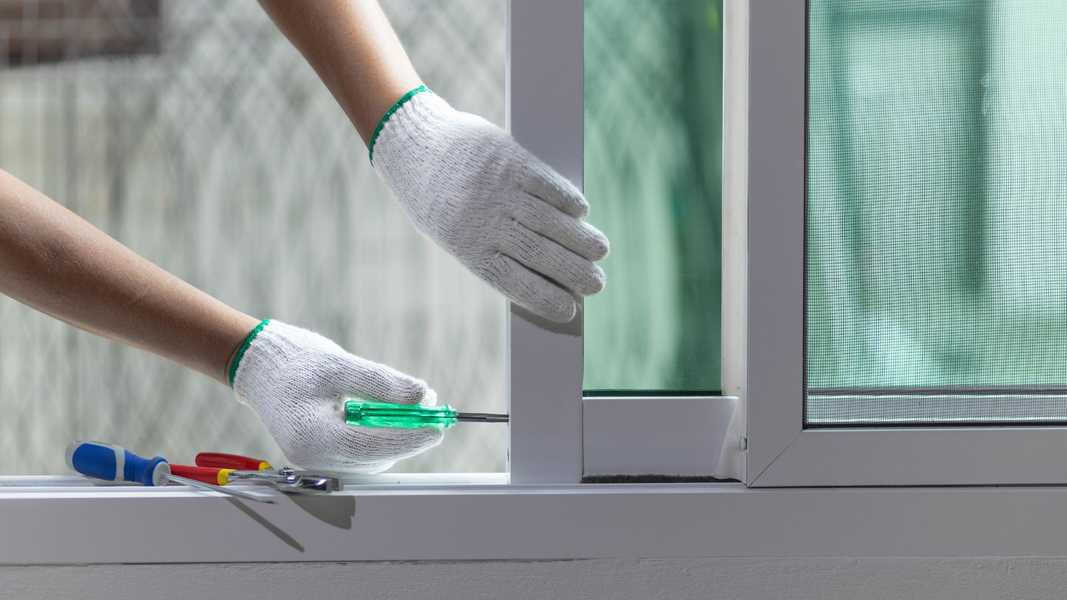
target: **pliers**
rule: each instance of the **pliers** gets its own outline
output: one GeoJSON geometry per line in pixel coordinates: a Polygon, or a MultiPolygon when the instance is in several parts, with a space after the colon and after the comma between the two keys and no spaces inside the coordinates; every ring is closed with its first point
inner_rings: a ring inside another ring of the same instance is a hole
{"type": "Polygon", "coordinates": [[[201,453],[196,456],[195,462],[196,466],[178,465],[171,465],[171,470],[174,475],[216,485],[224,485],[231,482],[245,480],[273,486],[281,492],[311,494],[339,491],[343,489],[343,482],[338,476],[296,470],[290,467],[274,468],[268,461],[239,455],[216,453],[201,453]]]}

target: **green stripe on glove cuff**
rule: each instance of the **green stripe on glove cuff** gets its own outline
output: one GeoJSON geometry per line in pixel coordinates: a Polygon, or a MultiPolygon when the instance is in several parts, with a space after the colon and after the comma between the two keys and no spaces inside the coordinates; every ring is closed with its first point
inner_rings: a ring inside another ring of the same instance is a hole
{"type": "Polygon", "coordinates": [[[229,372],[229,386],[233,388],[235,376],[240,362],[246,352],[253,341],[260,332],[271,320],[268,318],[259,323],[248,335],[236,353],[231,365],[229,372]]]}
{"type": "Polygon", "coordinates": [[[369,156],[371,164],[373,165],[374,149],[375,144],[385,124],[398,109],[415,95],[422,92],[434,93],[424,85],[420,85],[402,96],[384,115],[377,126],[372,136],[369,146],[369,156]]]}

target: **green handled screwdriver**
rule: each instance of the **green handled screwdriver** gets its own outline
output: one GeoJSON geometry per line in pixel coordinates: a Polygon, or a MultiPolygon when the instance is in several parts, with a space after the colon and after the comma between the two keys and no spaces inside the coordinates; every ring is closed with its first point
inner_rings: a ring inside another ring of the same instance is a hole
{"type": "Polygon", "coordinates": [[[457,411],[449,405],[434,406],[404,405],[376,401],[356,400],[347,400],[345,404],[345,420],[348,425],[372,427],[415,428],[426,427],[434,427],[440,429],[447,429],[459,422],[506,423],[510,420],[508,414],[476,413],[465,413],[457,411]]]}

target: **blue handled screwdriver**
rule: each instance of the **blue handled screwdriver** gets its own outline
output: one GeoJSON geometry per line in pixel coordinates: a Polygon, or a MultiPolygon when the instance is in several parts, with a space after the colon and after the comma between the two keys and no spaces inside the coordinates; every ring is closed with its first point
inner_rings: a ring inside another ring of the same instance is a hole
{"type": "Polygon", "coordinates": [[[75,471],[86,476],[107,481],[119,481],[137,483],[146,486],[160,486],[172,481],[198,488],[256,501],[274,504],[273,500],[249,493],[201,482],[171,474],[170,465],[164,458],[158,456],[151,459],[141,457],[117,445],[102,442],[84,441],[75,441],[68,445],[65,456],[66,465],[75,471]]]}

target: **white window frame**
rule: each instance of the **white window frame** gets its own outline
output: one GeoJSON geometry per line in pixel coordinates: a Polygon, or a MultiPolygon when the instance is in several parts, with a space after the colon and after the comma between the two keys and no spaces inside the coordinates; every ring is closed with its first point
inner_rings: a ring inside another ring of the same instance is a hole
{"type": "MultiPolygon", "coordinates": [[[[553,324],[513,304],[509,316],[510,413],[511,417],[509,462],[511,482],[518,484],[578,484],[584,475],[658,475],[713,476],[737,399],[729,396],[625,397],[583,398],[583,310],[580,302],[577,318],[565,325],[553,324]]],[[[509,15],[508,124],[517,141],[581,188],[584,166],[584,57],[582,0],[511,0],[509,15]]],[[[744,276],[735,269],[732,276],[744,276]]]]}
{"type": "Polygon", "coordinates": [[[749,153],[749,237],[748,371],[750,376],[748,424],[749,432],[748,475],[753,486],[975,485],[990,484],[1046,484],[1067,482],[1067,427],[952,427],[836,428],[804,429],[803,416],[804,363],[804,272],[807,9],[805,2],[778,3],[754,0],[751,7],[749,153]]]}
{"type": "MultiPolygon", "coordinates": [[[[509,471],[513,484],[553,483],[579,483],[583,473],[582,423],[583,309],[579,301],[577,316],[569,324],[553,324],[511,303],[508,318],[508,354],[510,398],[509,471]]],[[[583,184],[583,4],[581,0],[511,0],[508,12],[507,122],[511,133],[520,143],[581,188],[583,184]]]]}
{"type": "MultiPolygon", "coordinates": [[[[474,558],[569,556],[581,535],[564,536],[513,552],[494,550],[487,540],[498,537],[497,529],[478,526],[485,523],[525,528],[534,516],[561,501],[567,515],[599,512],[595,497],[634,497],[633,511],[644,512],[643,503],[650,497],[688,495],[703,489],[740,491],[741,487],[578,486],[585,473],[711,475],[736,399],[727,397],[582,398],[583,359],[582,312],[571,323],[554,325],[512,304],[508,318],[509,410],[509,472],[497,474],[387,474],[346,478],[347,490],[329,496],[293,497],[259,487],[255,491],[278,502],[268,506],[177,487],[157,488],[99,485],[79,477],[0,477],[0,513],[10,524],[0,545],[0,564],[474,558]],[[63,545],[33,531],[63,532],[63,545]],[[168,543],[152,543],[162,532],[168,543]],[[449,507],[453,502],[466,507],[458,512],[449,507]],[[368,516],[355,507],[372,507],[368,516]],[[591,472],[584,458],[593,457],[591,472]]],[[[583,167],[584,61],[582,0],[512,0],[508,14],[508,120],[514,137],[580,187],[583,167]]],[[[497,541],[512,549],[526,546],[507,536],[497,541]]]]}
{"type": "MultiPolygon", "coordinates": [[[[580,383],[581,340],[572,329],[542,327],[515,309],[511,318],[513,410],[511,480],[504,474],[388,474],[347,478],[345,491],[327,496],[296,497],[265,490],[278,504],[266,505],[178,487],[152,488],[94,485],[79,477],[0,477],[0,565],[391,560],[500,560],[523,559],[926,556],[1067,556],[1067,521],[1057,518],[1067,497],[1066,487],[913,487],[762,489],[738,483],[598,485],[575,483],[587,467],[588,440],[582,441],[580,383]],[[540,353],[563,352],[571,359],[551,362],[540,353]],[[561,365],[563,374],[542,370],[561,365]],[[549,427],[539,435],[534,423],[549,427]]],[[[797,374],[800,344],[782,345],[783,327],[799,328],[800,293],[794,288],[799,257],[774,253],[796,241],[800,221],[780,224],[783,246],[768,241],[771,207],[795,214],[796,157],[768,145],[775,124],[787,127],[796,110],[765,96],[780,76],[795,84],[796,57],[789,53],[804,2],[726,0],[727,45],[726,146],[724,217],[724,319],[733,319],[724,329],[724,388],[752,401],[747,429],[743,410],[735,412],[728,428],[741,444],[722,453],[759,485],[782,480],[786,459],[802,474],[827,477],[826,465],[855,470],[846,458],[794,451],[800,438],[797,374]],[[752,285],[726,288],[732,277],[744,281],[748,231],[752,231],[752,285]],[[746,85],[748,32],[752,31],[752,101],[746,85]],[[746,220],[748,157],[753,172],[751,218],[746,220]],[[774,309],[790,311],[797,318],[771,327],[774,309]],[[746,122],[755,138],[748,153],[746,122]],[[779,160],[784,171],[766,173],[779,160]],[[787,278],[774,287],[774,272],[787,278]],[[751,291],[753,304],[742,302],[751,291]]],[[[928,456],[896,468],[860,444],[879,445],[877,433],[868,441],[848,436],[849,449],[873,471],[865,478],[877,485],[904,470],[930,474],[920,462],[955,460],[968,474],[976,463],[1019,452],[998,446],[974,458],[928,456]]],[[[581,0],[512,0],[511,27],[535,23],[553,30],[560,15],[580,19],[581,0]]],[[[568,176],[577,179],[574,132],[551,127],[556,133],[539,149],[568,176]],[[553,139],[570,149],[556,156],[553,139]]],[[[701,411],[722,430],[723,412],[691,397],[678,411],[701,411]]],[[[638,414],[656,399],[619,399],[638,414]]],[[[519,112],[537,108],[513,101],[513,120],[519,112]]],[[[895,446],[890,459],[908,458],[907,451],[895,446]]],[[[975,437],[967,450],[982,452],[975,437]]],[[[530,65],[551,72],[556,64],[530,65]]]]}

